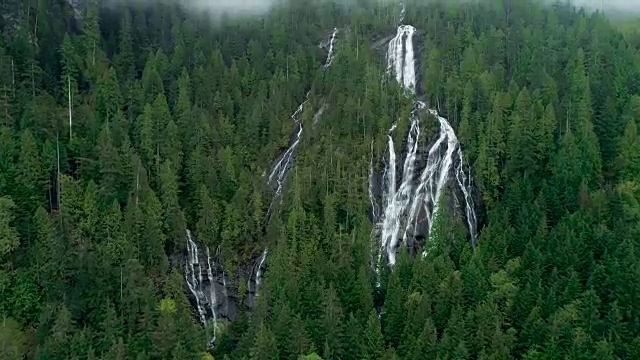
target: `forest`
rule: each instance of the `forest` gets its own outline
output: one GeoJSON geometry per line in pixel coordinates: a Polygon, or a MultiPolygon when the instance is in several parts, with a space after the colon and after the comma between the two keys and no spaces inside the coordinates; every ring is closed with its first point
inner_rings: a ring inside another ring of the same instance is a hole
{"type": "Polygon", "coordinates": [[[0,359],[208,360],[217,359],[437,359],[442,360],[487,359],[640,359],[640,27],[632,20],[622,26],[601,12],[579,8],[563,1],[520,0],[409,0],[402,2],[383,0],[284,0],[264,13],[220,15],[190,8],[187,1],[3,0],[0,9],[0,359]],[[377,246],[375,206],[370,193],[370,171],[386,165],[389,142],[394,141],[400,157],[409,131],[421,131],[420,154],[438,135],[437,121],[428,114],[420,115],[420,128],[409,130],[417,97],[446,117],[456,133],[473,181],[478,224],[477,239],[470,234],[463,215],[442,205],[423,243],[423,255],[402,244],[394,264],[373,264],[372,248],[377,246]],[[236,303],[233,314],[201,321],[188,278],[191,232],[200,249],[210,249],[222,271],[226,308],[236,303]],[[416,90],[410,94],[387,73],[386,47],[401,21],[416,28],[416,90]],[[269,178],[275,164],[293,147],[296,152],[275,192],[269,178]]]}

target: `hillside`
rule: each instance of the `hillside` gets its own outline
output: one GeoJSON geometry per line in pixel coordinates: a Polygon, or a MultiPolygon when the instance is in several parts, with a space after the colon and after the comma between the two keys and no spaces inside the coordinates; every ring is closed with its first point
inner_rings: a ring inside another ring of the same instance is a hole
{"type": "Polygon", "coordinates": [[[543,8],[538,1],[352,1],[288,0],[225,12],[211,5],[163,1],[128,2],[9,0],[0,4],[0,339],[0,359],[300,359],[640,359],[640,48],[635,23],[614,21],[604,15],[558,3],[543,8]]]}

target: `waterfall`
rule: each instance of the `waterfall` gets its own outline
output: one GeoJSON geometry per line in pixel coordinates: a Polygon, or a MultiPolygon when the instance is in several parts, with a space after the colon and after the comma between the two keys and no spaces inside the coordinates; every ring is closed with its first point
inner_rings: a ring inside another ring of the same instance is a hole
{"type": "Polygon", "coordinates": [[[416,233],[418,226],[418,214],[420,210],[424,209],[428,230],[430,231],[432,227],[433,221],[438,212],[439,200],[443,190],[448,182],[455,151],[459,149],[459,144],[453,130],[449,124],[444,118],[438,116],[433,110],[429,110],[433,115],[437,117],[440,125],[440,132],[437,140],[430,149],[428,155],[427,164],[420,178],[418,187],[416,190],[405,230],[404,239],[406,241],[408,231],[412,228],[416,233]]]}
{"type": "Polygon", "coordinates": [[[413,39],[416,29],[410,25],[402,25],[398,27],[396,36],[390,41],[387,53],[387,63],[388,61],[387,71],[395,76],[398,83],[404,86],[403,87],[409,91],[415,91],[416,80],[415,71],[415,64],[413,44],[413,39]]]}
{"type": "Polygon", "coordinates": [[[214,275],[215,263],[212,264],[209,247],[204,246],[204,253],[206,256],[206,262],[200,259],[203,253],[199,248],[194,239],[190,230],[186,230],[187,250],[187,255],[184,274],[186,284],[194,299],[196,304],[196,310],[203,325],[207,328],[212,326],[213,332],[211,343],[215,342],[218,317],[216,309],[217,303],[215,288],[215,277],[214,275]],[[206,282],[203,276],[203,269],[206,274],[206,282]]]}
{"type": "Polygon", "coordinates": [[[255,284],[254,291],[256,298],[258,295],[258,293],[261,282],[268,250],[266,247],[265,249],[255,263],[249,278],[247,282],[247,291],[250,292],[251,290],[251,283],[252,279],[255,279],[255,284]]]}
{"type": "Polygon", "coordinates": [[[203,296],[201,280],[201,274],[197,279],[195,269],[196,265],[198,269],[198,273],[201,273],[201,268],[199,264],[198,252],[198,248],[191,236],[191,232],[187,229],[187,242],[188,260],[185,266],[185,280],[189,289],[196,301],[196,309],[198,312],[201,322],[206,325],[205,311],[201,304],[200,300],[203,296]]]}
{"type": "Polygon", "coordinates": [[[268,250],[264,249],[258,258],[254,260],[252,267],[250,263],[234,268],[236,274],[232,274],[225,270],[220,259],[220,247],[215,251],[213,258],[209,247],[198,243],[191,231],[187,229],[186,234],[187,246],[184,267],[184,277],[189,297],[196,316],[211,336],[209,340],[209,345],[212,349],[220,335],[218,326],[224,322],[234,321],[240,307],[251,309],[255,307],[255,301],[261,288],[267,261],[268,250]],[[241,279],[248,277],[247,288],[247,296],[240,302],[237,285],[241,279]]]}
{"type": "Polygon", "coordinates": [[[334,52],[334,48],[336,40],[336,37],[338,33],[338,28],[334,28],[334,30],[331,36],[331,38],[329,42],[329,48],[327,58],[325,63],[323,67],[326,69],[327,68],[332,64],[334,52]]]}
{"type": "MultiPolygon", "coordinates": [[[[289,146],[285,152],[278,158],[269,175],[267,182],[275,191],[274,200],[278,198],[282,201],[282,193],[285,181],[289,171],[292,166],[296,151],[300,143],[303,130],[301,115],[305,106],[309,101],[310,92],[307,92],[305,101],[301,103],[291,117],[293,121],[294,125],[289,146]]],[[[323,67],[326,69],[332,64],[335,53],[335,44],[337,40],[338,28],[334,28],[333,32],[329,41],[329,47],[327,59],[323,67]]],[[[315,125],[327,107],[323,104],[314,116],[313,122],[315,125]]],[[[272,201],[267,216],[269,218],[274,201],[272,201]]]]}
{"type": "MultiPolygon", "coordinates": [[[[401,241],[407,245],[410,238],[424,237],[427,241],[434,222],[440,211],[439,202],[448,184],[454,185],[463,195],[464,214],[473,247],[477,237],[477,221],[473,196],[470,172],[465,169],[465,163],[461,147],[453,129],[447,120],[432,109],[427,111],[439,122],[439,134],[435,141],[428,149],[425,166],[418,176],[419,165],[420,115],[427,107],[424,102],[417,101],[411,116],[410,128],[406,136],[406,148],[402,174],[400,179],[400,187],[396,190],[396,155],[392,135],[397,125],[394,123],[388,133],[388,161],[385,165],[383,173],[382,209],[378,213],[373,186],[375,176],[372,159],[369,171],[369,194],[374,222],[374,230],[372,234],[380,236],[379,249],[377,260],[379,265],[382,254],[386,254],[389,265],[394,265],[396,261],[396,253],[401,241]]],[[[415,56],[413,40],[416,29],[410,25],[403,25],[405,14],[404,2],[396,35],[389,43],[386,56],[387,60],[387,72],[411,94],[415,94],[416,84],[415,56]]]]}
{"type": "Polygon", "coordinates": [[[387,205],[383,216],[381,233],[382,239],[382,246],[388,255],[389,262],[391,265],[395,264],[395,255],[398,244],[398,237],[401,226],[401,221],[413,194],[415,165],[418,146],[418,139],[420,135],[419,120],[419,116],[413,116],[410,129],[407,138],[407,153],[403,167],[402,180],[399,190],[397,192],[388,194],[387,205]]]}
{"type": "Polygon", "coordinates": [[[308,100],[301,104],[291,117],[294,123],[293,141],[287,150],[279,158],[272,170],[267,181],[274,189],[277,197],[281,197],[284,182],[292,163],[295,153],[300,141],[303,130],[303,128],[300,117],[304,107],[308,100]]]}
{"type": "MultiPolygon", "coordinates": [[[[383,184],[382,207],[384,210],[384,219],[387,219],[388,210],[393,204],[393,200],[396,193],[396,159],[395,148],[393,138],[393,133],[396,128],[395,122],[389,130],[387,135],[388,141],[388,153],[389,157],[384,169],[383,176],[383,184]]],[[[394,241],[381,231],[380,250],[378,253],[376,264],[379,264],[383,253],[389,248],[389,242],[394,241]]],[[[379,223],[375,226],[385,228],[384,220],[382,224],[379,223]]],[[[376,272],[379,266],[375,266],[376,272]]],[[[374,221],[379,221],[379,219],[374,219],[374,221]]]]}
{"type": "MultiPolygon", "coordinates": [[[[216,338],[217,326],[217,314],[215,308],[217,301],[214,287],[210,286],[209,290],[210,294],[210,303],[209,303],[212,316],[213,326],[213,332],[211,342],[212,344],[215,343],[216,338]]],[[[208,280],[211,285],[214,284],[214,279],[211,262],[210,252],[208,247],[206,248],[207,262],[208,265],[207,270],[207,274],[208,280]]]]}
{"type": "Polygon", "coordinates": [[[256,287],[255,294],[256,298],[258,296],[258,292],[262,278],[263,268],[264,270],[264,264],[267,256],[268,250],[266,247],[260,258],[256,274],[256,287]]]}
{"type": "Polygon", "coordinates": [[[465,211],[467,224],[471,238],[472,246],[475,247],[477,239],[477,215],[476,215],[474,199],[471,195],[472,185],[470,171],[465,172],[464,167],[465,163],[460,146],[458,146],[458,153],[459,163],[455,170],[456,177],[459,187],[462,191],[465,203],[465,211]]]}
{"type": "MultiPolygon", "coordinates": [[[[284,185],[286,178],[295,158],[296,151],[300,143],[303,132],[303,128],[301,116],[305,106],[309,101],[310,91],[307,92],[305,101],[301,103],[291,117],[293,121],[294,125],[289,147],[277,160],[270,173],[266,183],[274,189],[275,194],[272,199],[266,215],[267,222],[269,221],[277,199],[282,202],[284,185]]],[[[335,46],[339,30],[336,26],[332,33],[328,44],[329,46],[327,58],[323,66],[325,70],[331,66],[335,55],[335,46]]],[[[257,298],[265,263],[267,255],[266,247],[260,258],[255,277],[256,281],[255,292],[257,298]]],[[[314,114],[313,121],[314,126],[318,122],[323,113],[327,109],[327,105],[323,103],[319,110],[314,114]]],[[[250,285],[246,288],[249,289],[250,285]]]]}

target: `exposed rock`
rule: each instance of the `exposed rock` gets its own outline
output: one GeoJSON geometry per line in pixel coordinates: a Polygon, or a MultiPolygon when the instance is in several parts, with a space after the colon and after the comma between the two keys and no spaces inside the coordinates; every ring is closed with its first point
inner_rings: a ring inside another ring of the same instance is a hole
{"type": "Polygon", "coordinates": [[[191,232],[187,230],[186,237],[187,247],[182,266],[184,270],[185,289],[193,306],[195,314],[205,327],[212,329],[211,345],[215,344],[217,332],[220,323],[228,323],[234,321],[240,310],[250,311],[255,307],[267,261],[267,250],[265,249],[260,255],[234,270],[232,274],[224,268],[222,259],[218,250],[214,253],[205,245],[198,244],[191,232]],[[239,291],[241,284],[247,284],[242,302],[239,291]]]}

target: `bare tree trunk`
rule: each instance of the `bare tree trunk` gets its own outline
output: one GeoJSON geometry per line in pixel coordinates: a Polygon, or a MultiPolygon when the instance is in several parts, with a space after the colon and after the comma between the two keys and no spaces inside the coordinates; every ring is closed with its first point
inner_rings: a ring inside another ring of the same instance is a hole
{"type": "Polygon", "coordinates": [[[32,89],[32,96],[35,97],[35,83],[34,68],[33,61],[31,64],[31,71],[32,89]]]}
{"type": "Polygon", "coordinates": [[[11,63],[12,79],[12,85],[13,97],[15,98],[16,91],[15,82],[15,76],[14,61],[15,60],[11,59],[11,63]]]}
{"type": "Polygon", "coordinates": [[[37,43],[37,37],[38,21],[39,10],[38,12],[39,4],[38,2],[38,4],[38,8],[36,10],[36,14],[34,30],[34,42],[37,43]]]}
{"type": "Polygon", "coordinates": [[[72,138],[72,105],[71,92],[70,75],[68,75],[68,102],[69,122],[69,139],[71,142],[72,138]]]}
{"type": "Polygon", "coordinates": [[[61,210],[61,182],[60,161],[60,156],[59,141],[59,137],[57,133],[56,137],[57,157],[57,188],[57,204],[58,202],[57,208],[60,213],[61,210]]]}

